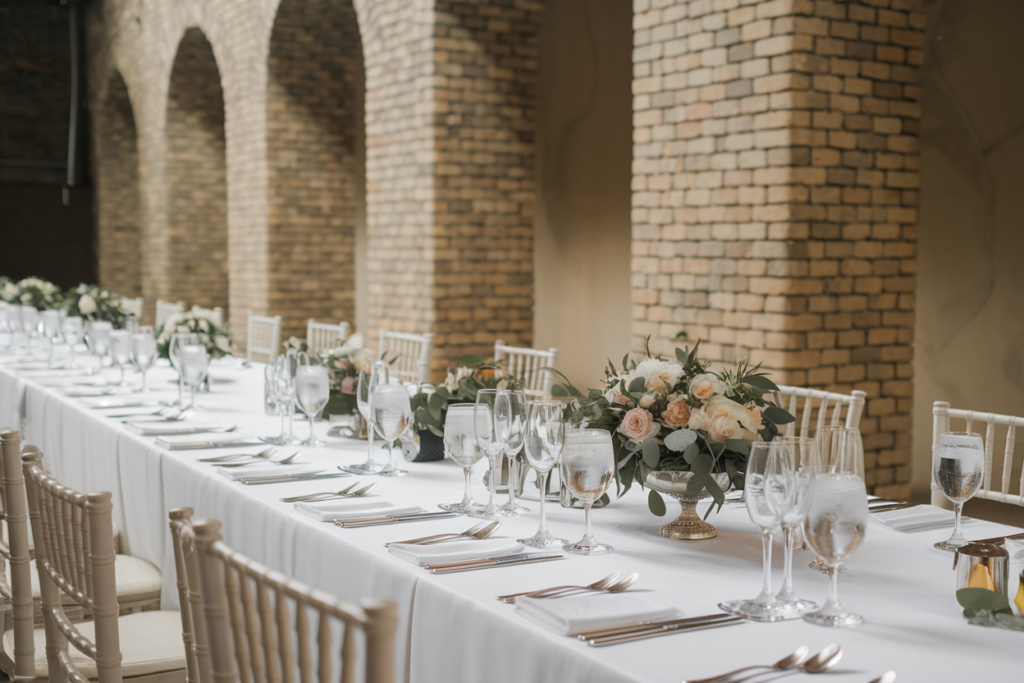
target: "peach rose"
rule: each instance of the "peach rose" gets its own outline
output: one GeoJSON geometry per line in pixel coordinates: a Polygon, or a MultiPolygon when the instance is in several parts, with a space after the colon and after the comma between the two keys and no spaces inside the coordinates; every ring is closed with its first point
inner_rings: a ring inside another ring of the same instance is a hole
{"type": "Polygon", "coordinates": [[[737,421],[732,417],[728,415],[719,415],[711,420],[707,430],[710,438],[717,441],[722,441],[739,437],[741,433],[742,429],[737,421]]]}
{"type": "Polygon", "coordinates": [[[666,393],[669,389],[669,379],[667,371],[659,374],[653,375],[645,382],[645,390],[661,393],[666,393]]]}
{"type": "Polygon", "coordinates": [[[688,404],[681,400],[671,402],[662,413],[661,418],[663,423],[672,430],[686,426],[689,422],[691,417],[691,410],[688,404]]]}
{"type": "Polygon", "coordinates": [[[704,401],[710,399],[715,393],[721,393],[721,382],[711,374],[702,374],[694,377],[691,381],[689,387],[689,394],[698,399],[704,401]]]}
{"type": "Polygon", "coordinates": [[[651,413],[645,409],[639,408],[634,408],[626,412],[623,420],[618,429],[623,434],[636,443],[640,443],[652,436],[657,434],[660,430],[660,425],[654,421],[651,413]]]}
{"type": "Polygon", "coordinates": [[[749,418],[750,424],[754,432],[761,430],[763,427],[763,419],[762,415],[763,407],[759,407],[755,403],[751,402],[744,405],[746,411],[749,418]]]}

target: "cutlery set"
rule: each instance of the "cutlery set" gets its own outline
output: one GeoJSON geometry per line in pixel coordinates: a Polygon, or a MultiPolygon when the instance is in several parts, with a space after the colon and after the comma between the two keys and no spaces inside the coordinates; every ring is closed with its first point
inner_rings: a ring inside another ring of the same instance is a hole
{"type": "Polygon", "coordinates": [[[375,489],[378,484],[372,483],[356,490],[351,490],[363,483],[357,481],[351,485],[337,492],[327,492],[308,494],[296,496],[279,498],[281,502],[317,502],[342,498],[359,497],[367,495],[375,489]]]}
{"type": "Polygon", "coordinates": [[[561,553],[521,553],[491,558],[484,558],[443,563],[425,564],[420,565],[434,574],[443,574],[470,571],[495,567],[539,563],[566,559],[561,553]]]}
{"type": "Polygon", "coordinates": [[[500,526],[500,522],[495,521],[490,523],[484,522],[476,525],[464,532],[460,533],[455,533],[441,534],[414,539],[385,543],[385,547],[395,544],[428,545],[458,540],[464,538],[478,540],[490,537],[500,526]]]}
{"type": "MultiPolygon", "coordinates": [[[[336,520],[334,525],[345,528],[352,528],[418,521],[424,520],[445,518],[458,516],[458,513],[443,511],[437,512],[428,512],[399,515],[379,515],[347,520],[336,520]]],[[[351,476],[346,474],[344,476],[351,476]]]]}
{"type": "Polygon", "coordinates": [[[562,586],[508,595],[498,596],[499,601],[513,604],[518,597],[528,597],[544,599],[553,599],[591,592],[620,592],[626,590],[637,582],[640,574],[633,573],[621,581],[617,581],[622,572],[616,571],[604,578],[587,586],[562,586]]]}

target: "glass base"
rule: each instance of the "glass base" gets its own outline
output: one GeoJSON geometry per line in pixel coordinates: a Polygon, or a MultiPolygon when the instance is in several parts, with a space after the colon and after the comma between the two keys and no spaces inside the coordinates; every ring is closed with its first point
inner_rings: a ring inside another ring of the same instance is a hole
{"type": "Polygon", "coordinates": [[[816,625],[828,627],[846,628],[855,627],[861,625],[864,621],[863,617],[853,614],[844,612],[835,614],[820,612],[803,615],[803,619],[808,622],[816,625]]]}
{"type": "Polygon", "coordinates": [[[338,466],[340,470],[353,474],[364,475],[375,475],[380,473],[385,467],[383,464],[375,462],[368,462],[355,465],[338,466]]]}
{"type": "Polygon", "coordinates": [[[611,553],[614,549],[609,545],[582,540],[572,545],[567,545],[563,547],[564,552],[579,555],[599,555],[611,553]]]}
{"type": "Polygon", "coordinates": [[[501,508],[489,506],[474,512],[465,513],[470,517],[491,520],[503,519],[516,516],[501,509],[501,508]]]}
{"type": "Polygon", "coordinates": [[[797,618],[818,609],[819,605],[814,602],[796,597],[783,597],[776,595],[776,602],[789,614],[793,616],[787,618],[797,618]]]}
{"type": "Polygon", "coordinates": [[[752,621],[765,622],[773,622],[798,618],[802,615],[787,612],[779,602],[775,601],[768,603],[763,603],[756,600],[735,600],[719,603],[719,608],[732,614],[744,617],[752,621]]]}
{"type": "Polygon", "coordinates": [[[545,532],[543,535],[539,533],[532,537],[525,539],[518,539],[518,542],[526,546],[538,548],[545,548],[562,547],[568,545],[568,539],[556,538],[545,532]]]}
{"type": "Polygon", "coordinates": [[[325,446],[326,442],[314,438],[310,438],[299,442],[299,445],[313,447],[325,446]]]}
{"type": "Polygon", "coordinates": [[[279,437],[267,437],[261,436],[257,438],[262,442],[275,445],[285,445],[291,442],[285,437],[277,436],[279,437]]]}
{"type": "Polygon", "coordinates": [[[506,504],[502,506],[499,509],[507,513],[507,516],[518,516],[526,513],[530,511],[529,509],[523,506],[516,504],[512,505],[506,504]]]}
{"type": "Polygon", "coordinates": [[[475,503],[466,506],[461,503],[445,504],[439,504],[438,507],[443,510],[472,516],[476,512],[483,511],[483,506],[475,503]]]}
{"type": "Polygon", "coordinates": [[[935,543],[933,547],[940,550],[948,552],[954,552],[958,549],[966,546],[970,542],[966,542],[959,544],[951,539],[946,541],[935,543]]]}
{"type": "Polygon", "coordinates": [[[396,477],[408,475],[408,471],[397,468],[391,467],[389,468],[387,467],[379,472],[379,476],[386,477],[396,477]]]}

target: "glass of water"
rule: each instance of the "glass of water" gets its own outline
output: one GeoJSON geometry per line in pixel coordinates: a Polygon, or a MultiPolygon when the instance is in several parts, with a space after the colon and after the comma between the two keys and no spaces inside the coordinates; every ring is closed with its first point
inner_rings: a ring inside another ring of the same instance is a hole
{"type": "Polygon", "coordinates": [[[473,422],[476,413],[475,404],[467,404],[449,405],[445,419],[443,440],[445,452],[463,468],[465,480],[464,497],[460,503],[446,504],[439,505],[443,509],[464,514],[481,511],[483,507],[472,500],[471,479],[472,468],[485,454],[476,441],[473,422]]]}
{"type": "Polygon", "coordinates": [[[947,541],[934,544],[936,548],[951,551],[970,543],[961,532],[962,509],[965,502],[973,497],[980,488],[984,474],[984,442],[979,434],[967,432],[947,432],[940,435],[933,456],[933,478],[939,489],[954,505],[955,513],[954,529],[951,537],[947,541]]]}
{"type": "Polygon", "coordinates": [[[199,387],[206,378],[209,365],[209,355],[206,347],[200,344],[183,346],[179,351],[179,361],[184,381],[190,390],[190,398],[189,409],[194,409],[196,393],[199,387]]]}
{"type": "Polygon", "coordinates": [[[168,357],[171,364],[178,374],[178,406],[184,406],[183,391],[184,382],[180,359],[180,349],[189,345],[196,345],[200,343],[199,334],[189,333],[174,333],[171,337],[168,347],[168,357]]]}
{"type": "Polygon", "coordinates": [[[328,402],[329,396],[329,378],[327,370],[324,366],[310,357],[309,364],[299,364],[296,370],[295,379],[296,403],[309,420],[309,437],[300,445],[313,446],[322,446],[324,442],[316,439],[314,432],[314,422],[316,417],[328,402]]]}
{"type": "Polygon", "coordinates": [[[113,330],[111,333],[111,344],[110,348],[112,363],[117,366],[120,372],[120,376],[117,385],[119,387],[124,387],[126,383],[125,372],[125,366],[131,362],[131,338],[130,333],[124,330],[113,330]]]}
{"type": "Polygon", "coordinates": [[[526,423],[525,450],[527,461],[537,471],[540,496],[540,522],[538,530],[534,536],[526,539],[520,539],[520,543],[533,547],[561,547],[569,542],[565,539],[553,537],[547,529],[545,511],[546,481],[551,469],[560,461],[565,439],[565,424],[563,418],[564,403],[551,401],[529,402],[526,423]]]}
{"type": "MultiPolygon", "coordinates": [[[[147,392],[146,372],[155,362],[158,354],[156,341],[154,337],[152,327],[146,326],[140,326],[137,332],[131,335],[131,359],[134,366],[141,372],[142,382],[140,391],[147,392]]],[[[66,318],[65,323],[71,318],[66,318]]],[[[67,330],[64,335],[67,336],[67,330]]]]}
{"type": "Polygon", "coordinates": [[[370,398],[373,427],[385,441],[388,447],[389,455],[388,465],[380,472],[380,476],[402,476],[409,473],[405,470],[399,469],[394,465],[393,444],[411,424],[413,417],[408,389],[403,384],[388,384],[374,387],[370,398]]]}
{"type": "Polygon", "coordinates": [[[581,540],[564,548],[565,552],[583,555],[607,554],[613,550],[612,546],[597,542],[591,531],[591,507],[605,492],[614,478],[615,464],[614,452],[610,432],[598,429],[569,430],[566,434],[562,455],[567,486],[572,494],[583,503],[585,511],[585,533],[581,540]]]}

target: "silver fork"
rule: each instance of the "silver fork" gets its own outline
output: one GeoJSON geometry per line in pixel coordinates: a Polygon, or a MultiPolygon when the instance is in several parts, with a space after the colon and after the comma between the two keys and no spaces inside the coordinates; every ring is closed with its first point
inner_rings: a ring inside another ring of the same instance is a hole
{"type": "Polygon", "coordinates": [[[360,485],[360,480],[337,492],[323,492],[280,498],[280,502],[303,502],[317,500],[323,498],[325,499],[336,496],[344,496],[354,488],[360,485]]]}
{"type": "Polygon", "coordinates": [[[622,580],[606,587],[600,589],[588,588],[564,590],[553,594],[547,594],[531,596],[546,599],[556,599],[589,593],[596,593],[609,592],[607,593],[621,592],[626,590],[637,582],[639,578],[639,573],[633,573],[622,580]]]}
{"type": "Polygon", "coordinates": [[[384,543],[385,548],[392,544],[414,544],[419,545],[424,543],[441,539],[459,538],[464,535],[477,532],[487,526],[488,522],[482,522],[461,533],[447,533],[395,542],[384,543]]]}
{"type": "Polygon", "coordinates": [[[245,453],[225,455],[199,459],[198,462],[204,462],[213,463],[226,462],[243,458],[268,458],[277,452],[277,448],[268,448],[256,454],[247,454],[245,453]]]}
{"type": "Polygon", "coordinates": [[[301,451],[298,451],[284,458],[278,460],[264,459],[238,463],[231,462],[218,465],[223,468],[228,468],[241,467],[256,464],[271,464],[286,465],[291,463],[301,455],[301,451]]]}
{"type": "MultiPolygon", "coordinates": [[[[343,498],[360,497],[365,496],[376,488],[377,483],[371,483],[358,490],[347,493],[343,493],[339,492],[334,494],[326,495],[319,494],[321,497],[312,498],[312,499],[301,496],[290,498],[281,498],[280,500],[284,502],[319,502],[343,498]]],[[[349,487],[344,491],[348,491],[353,487],[349,487]]],[[[362,482],[357,482],[353,486],[357,485],[362,482]]]]}

